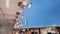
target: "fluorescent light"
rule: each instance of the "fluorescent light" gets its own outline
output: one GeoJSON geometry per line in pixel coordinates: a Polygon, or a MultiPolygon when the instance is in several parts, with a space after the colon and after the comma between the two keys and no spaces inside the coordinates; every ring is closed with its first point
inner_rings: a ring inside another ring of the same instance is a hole
{"type": "Polygon", "coordinates": [[[6,7],[9,8],[9,0],[6,0],[6,7]]]}
{"type": "Polygon", "coordinates": [[[32,7],[32,3],[29,3],[28,9],[29,8],[31,8],[32,7]]]}

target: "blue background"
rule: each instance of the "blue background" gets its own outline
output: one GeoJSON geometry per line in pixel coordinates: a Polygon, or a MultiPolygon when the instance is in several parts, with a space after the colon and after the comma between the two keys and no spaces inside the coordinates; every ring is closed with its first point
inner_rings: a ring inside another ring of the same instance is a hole
{"type": "Polygon", "coordinates": [[[23,25],[23,27],[28,27],[26,28],[32,27],[45,26],[60,25],[60,0],[30,0],[32,3],[32,8],[28,9],[27,7],[24,11],[24,16],[27,20],[28,18],[28,25],[27,26],[23,25]]]}

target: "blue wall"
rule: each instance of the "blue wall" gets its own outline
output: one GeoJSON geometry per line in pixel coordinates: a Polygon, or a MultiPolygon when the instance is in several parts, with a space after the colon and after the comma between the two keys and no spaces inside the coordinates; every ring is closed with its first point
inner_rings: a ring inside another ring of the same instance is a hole
{"type": "Polygon", "coordinates": [[[31,27],[44,26],[56,25],[60,25],[60,0],[30,0],[32,3],[32,8],[28,9],[28,8],[25,9],[24,14],[25,18],[28,19],[28,26],[22,26],[25,27],[31,27]]]}

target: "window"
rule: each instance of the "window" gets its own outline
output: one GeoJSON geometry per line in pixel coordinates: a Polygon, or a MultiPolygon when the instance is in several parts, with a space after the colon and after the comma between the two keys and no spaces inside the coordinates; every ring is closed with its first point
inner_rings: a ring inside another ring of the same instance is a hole
{"type": "Polygon", "coordinates": [[[51,32],[46,33],[49,34],[51,34],[51,32]]]}
{"type": "Polygon", "coordinates": [[[56,34],[58,33],[53,33],[49,32],[46,34],[56,34]]]}
{"type": "Polygon", "coordinates": [[[32,34],[37,34],[37,32],[32,32],[32,34]]]}

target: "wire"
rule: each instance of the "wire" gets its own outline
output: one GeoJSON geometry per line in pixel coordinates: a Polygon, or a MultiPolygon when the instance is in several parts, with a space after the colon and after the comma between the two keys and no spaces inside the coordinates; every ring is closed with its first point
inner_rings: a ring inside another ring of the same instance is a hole
{"type": "MultiPolygon", "coordinates": [[[[0,6],[1,13],[2,11],[3,19],[5,19],[5,15],[6,16],[2,8],[0,6]]],[[[10,23],[8,19],[6,17],[7,22],[9,22],[10,23]]]]}
{"type": "Polygon", "coordinates": [[[1,11],[4,19],[5,15],[1,7],[0,8],[1,11]]]}

